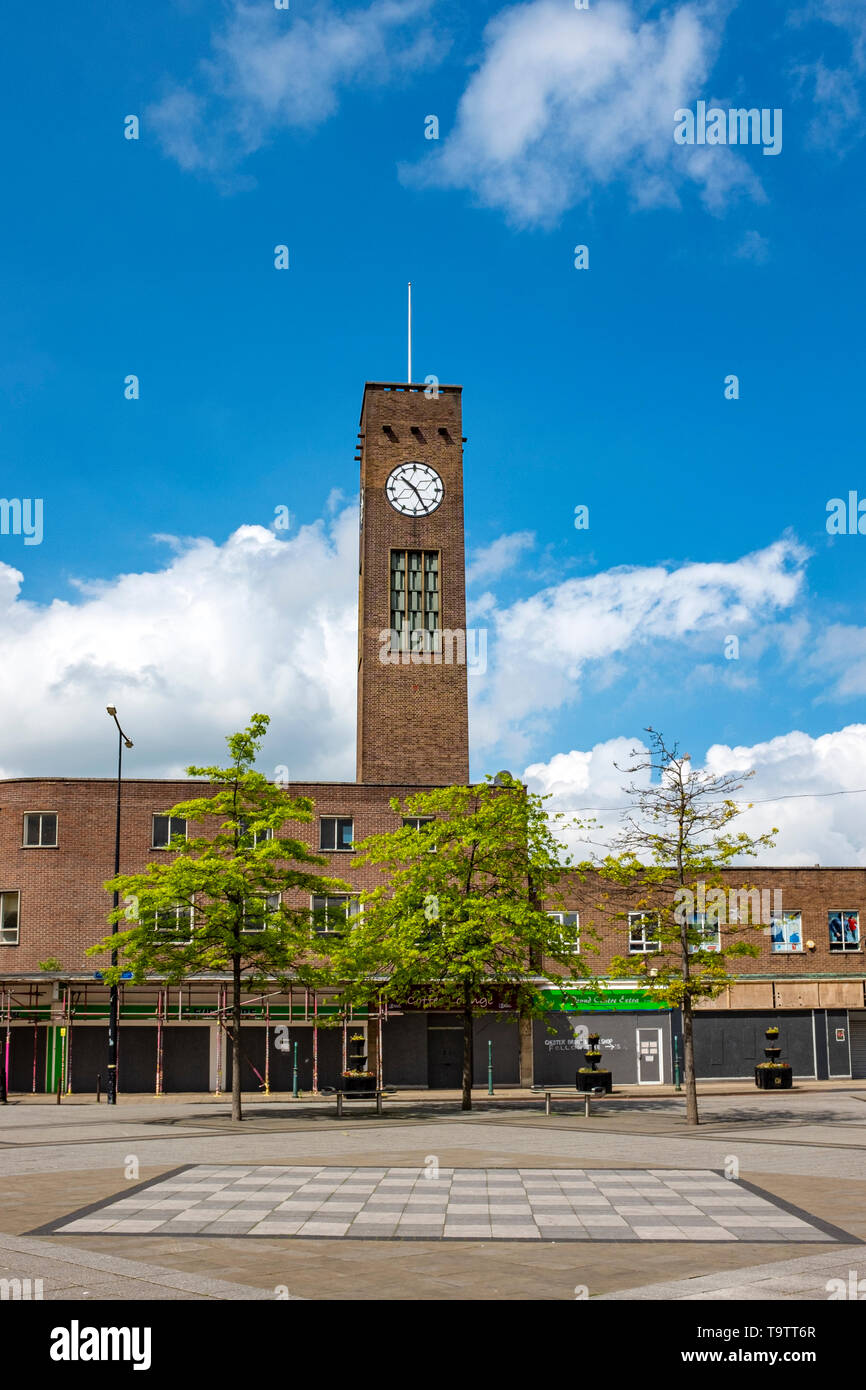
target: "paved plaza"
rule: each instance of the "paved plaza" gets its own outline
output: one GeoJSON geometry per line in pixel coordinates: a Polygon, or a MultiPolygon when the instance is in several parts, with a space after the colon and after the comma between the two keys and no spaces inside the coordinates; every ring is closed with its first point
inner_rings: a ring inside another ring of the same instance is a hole
{"type": "Polygon", "coordinates": [[[588,1119],[576,1097],[562,1095],[550,1116],[537,1096],[477,1097],[476,1109],[463,1115],[455,1098],[398,1098],[380,1115],[360,1102],[339,1119],[331,1102],[249,1096],[243,1123],[232,1123],[226,1098],[123,1098],[116,1109],[86,1101],[15,1100],[0,1109],[0,1279],[42,1279],[45,1299],[569,1300],[578,1297],[637,1300],[826,1299],[832,1282],[866,1279],[866,1088],[851,1084],[769,1097],[747,1093],[704,1096],[701,1126],[689,1129],[679,1096],[600,1101],[588,1119]]]}
{"type": "Polygon", "coordinates": [[[195,1165],[43,1229],[44,1234],[184,1235],[272,1237],[288,1236],[369,1239],[443,1239],[647,1241],[845,1241],[847,1235],[754,1189],[709,1170],[503,1169],[348,1168],[268,1165],[256,1167],[195,1165]]]}

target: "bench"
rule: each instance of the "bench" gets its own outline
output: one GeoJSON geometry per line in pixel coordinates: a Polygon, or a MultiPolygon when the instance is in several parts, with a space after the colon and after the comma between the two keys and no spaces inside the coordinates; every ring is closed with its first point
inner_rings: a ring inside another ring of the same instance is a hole
{"type": "Polygon", "coordinates": [[[354,1101],[354,1100],[369,1101],[375,1098],[376,1110],[377,1115],[382,1115],[382,1110],[383,1090],[377,1089],[374,1095],[349,1095],[338,1089],[336,1093],[337,1113],[338,1118],[342,1117],[343,1113],[343,1105],[345,1100],[354,1101]]]}
{"type": "MultiPolygon", "coordinates": [[[[545,1116],[552,1113],[552,1102],[555,1097],[565,1099],[571,1099],[571,1093],[564,1094],[560,1092],[554,1093],[552,1089],[538,1087],[534,1088],[542,1091],[545,1101],[545,1116]]],[[[584,1117],[591,1117],[590,1103],[594,1095],[597,1097],[606,1094],[601,1087],[597,1092],[577,1092],[578,1097],[583,1099],[584,1105],[584,1117]]]]}

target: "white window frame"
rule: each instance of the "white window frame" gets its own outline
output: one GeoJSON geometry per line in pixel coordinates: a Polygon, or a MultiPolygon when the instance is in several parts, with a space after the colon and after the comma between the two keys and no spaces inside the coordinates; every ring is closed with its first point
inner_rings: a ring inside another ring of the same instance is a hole
{"type": "Polygon", "coordinates": [[[688,953],[692,955],[704,951],[712,953],[719,953],[721,949],[721,936],[718,912],[696,912],[691,914],[686,923],[687,930],[698,931],[708,938],[711,932],[713,944],[709,944],[706,940],[699,943],[688,943],[688,953]]]}
{"type": "MultiPolygon", "coordinates": [[[[176,923],[180,912],[189,912],[189,937],[183,938],[176,936],[172,938],[172,944],[181,945],[189,944],[193,941],[195,905],[178,902],[174,908],[176,923]]],[[[161,914],[169,913],[173,910],[162,906],[162,908],[153,908],[154,916],[154,924],[153,929],[155,933],[161,933],[167,936],[173,931],[177,931],[177,927],[160,926],[158,919],[161,914]]]]}
{"type": "Polygon", "coordinates": [[[655,954],[661,951],[661,942],[657,939],[647,941],[646,927],[650,921],[654,921],[656,933],[659,928],[659,913],[643,911],[641,912],[630,912],[628,916],[629,938],[629,954],[642,955],[655,954]],[[637,938],[635,931],[635,925],[641,923],[640,934],[641,945],[635,945],[637,938]]]}
{"type": "Polygon", "coordinates": [[[802,912],[798,910],[784,910],[780,912],[771,911],[770,936],[770,948],[772,954],[802,954],[804,950],[804,945],[802,919],[802,912]],[[799,926],[799,942],[792,944],[786,940],[781,943],[776,943],[773,939],[772,933],[773,927],[778,920],[784,921],[796,918],[799,926]]]}
{"type": "Polygon", "coordinates": [[[352,919],[362,915],[363,907],[358,894],[338,894],[318,894],[312,895],[310,900],[311,922],[314,937],[326,937],[334,935],[342,935],[351,925],[352,919]],[[331,913],[337,910],[328,907],[328,903],[340,901],[346,909],[341,922],[337,928],[332,928],[328,925],[331,913]],[[326,930],[320,930],[313,919],[313,915],[316,911],[315,904],[316,899],[325,899],[326,930]]]}
{"type": "Polygon", "coordinates": [[[850,954],[862,951],[862,939],[860,929],[860,915],[859,910],[828,910],[828,939],[829,949],[832,954],[850,954]],[[857,938],[855,943],[851,944],[847,943],[844,936],[845,920],[852,917],[857,918],[857,938]],[[838,917],[842,919],[843,933],[841,942],[835,944],[830,936],[830,922],[833,917],[838,917]]]}
{"type": "Polygon", "coordinates": [[[0,947],[17,947],[20,942],[20,890],[10,890],[0,890],[0,947]],[[4,927],[5,918],[8,910],[6,903],[7,898],[16,900],[15,911],[15,928],[4,927]],[[14,931],[14,939],[8,939],[6,935],[14,931]]]}
{"type": "Polygon", "coordinates": [[[580,954],[580,933],[579,912],[570,910],[548,911],[545,916],[554,921],[564,928],[574,927],[574,937],[570,937],[566,931],[559,933],[564,947],[568,948],[571,954],[580,954]],[[573,922],[566,921],[569,918],[574,918],[573,922]]]}
{"type": "Polygon", "coordinates": [[[348,822],[351,827],[352,841],[354,843],[354,816],[330,815],[319,816],[319,851],[327,853],[354,853],[353,843],[347,846],[338,844],[339,832],[338,833],[339,821],[348,822]],[[334,822],[334,848],[323,844],[325,822],[334,822]]]}
{"type": "MultiPolygon", "coordinates": [[[[278,891],[271,893],[256,893],[251,895],[252,898],[257,898],[265,901],[265,912],[269,914],[277,911],[281,903],[281,895],[278,891]]],[[[265,930],[267,925],[263,921],[261,925],[253,926],[242,925],[241,933],[257,934],[265,930]]],[[[245,900],[243,910],[243,921],[246,922],[247,916],[247,902],[245,900]]]]}
{"type": "Polygon", "coordinates": [[[181,835],[186,838],[188,830],[188,821],[181,817],[169,817],[162,813],[152,813],[151,848],[157,850],[172,852],[171,840],[177,835],[181,835]],[[155,823],[157,819],[168,820],[168,843],[161,845],[155,844],[155,823]],[[183,831],[176,831],[172,829],[174,823],[183,825],[183,831]]]}
{"type": "Polygon", "coordinates": [[[59,841],[59,814],[55,811],[32,811],[23,813],[22,828],[22,848],[57,848],[59,841]],[[55,822],[55,839],[51,844],[43,842],[42,833],[42,819],[47,816],[53,817],[55,822]],[[27,822],[32,817],[39,817],[39,840],[35,843],[27,843],[27,822]]]}
{"type": "MultiPolygon", "coordinates": [[[[437,818],[434,816],[420,816],[404,815],[402,818],[402,829],[410,828],[416,831],[416,833],[421,833],[424,826],[432,824],[437,818]]],[[[437,847],[435,841],[431,841],[427,846],[427,852],[436,852],[437,847]]]]}

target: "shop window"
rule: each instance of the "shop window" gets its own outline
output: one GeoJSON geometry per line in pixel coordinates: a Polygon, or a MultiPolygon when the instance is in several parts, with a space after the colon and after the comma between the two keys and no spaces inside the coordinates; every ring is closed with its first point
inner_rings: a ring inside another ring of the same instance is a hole
{"type": "Polygon", "coordinates": [[[771,916],[770,935],[772,952],[786,953],[803,952],[803,938],[801,918],[801,912],[780,912],[772,911],[771,916]]]}
{"type": "Polygon", "coordinates": [[[860,950],[859,911],[829,911],[828,916],[828,926],[830,951],[836,953],[860,950]]]}

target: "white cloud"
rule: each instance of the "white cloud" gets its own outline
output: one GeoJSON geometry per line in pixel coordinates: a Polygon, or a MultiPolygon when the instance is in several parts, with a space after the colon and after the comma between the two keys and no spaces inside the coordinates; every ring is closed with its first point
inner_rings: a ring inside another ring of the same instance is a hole
{"type": "Polygon", "coordinates": [[[685,3],[665,9],[656,19],[644,18],[645,6],[614,0],[601,0],[582,11],[556,0],[534,0],[502,11],[487,25],[483,58],[461,98],[453,132],[419,164],[401,170],[403,178],[416,184],[469,189],[482,205],[504,210],[516,225],[549,224],[601,186],[622,180],[638,207],[677,206],[683,185],[696,184],[707,207],[719,211],[738,191],[764,197],[747,160],[729,148],[678,146],[673,140],[674,112],[702,98],[716,99],[706,84],[719,46],[728,2],[685,3]]]}
{"type": "Polygon", "coordinates": [[[769,253],[769,240],[754,229],[745,232],[734,253],[738,259],[749,260],[761,265],[767,261],[769,253]]]}
{"type": "Polygon", "coordinates": [[[471,553],[466,575],[467,584],[482,582],[499,577],[514,566],[526,550],[532,549],[535,544],[534,532],[522,531],[502,535],[490,544],[471,553]]]}
{"type": "MultiPolygon", "coordinates": [[[[808,142],[815,147],[842,155],[862,137],[863,80],[866,75],[866,10],[862,0],[820,0],[792,13],[788,22],[798,27],[813,22],[835,27],[850,43],[846,65],[827,63],[823,54],[814,61],[792,65],[791,71],[798,96],[805,92],[814,103],[816,113],[807,130],[808,142]]],[[[826,27],[821,35],[819,28],[809,35],[813,42],[827,34],[826,27]]]]}
{"type": "MultiPolygon", "coordinates": [[[[777,827],[776,848],[762,851],[757,862],[785,865],[866,865],[866,794],[857,794],[866,787],[866,724],[856,724],[815,737],[796,730],[751,746],[713,745],[707,750],[703,766],[715,775],[756,771],[735,799],[754,805],[732,824],[755,835],[777,827]]],[[[532,790],[553,796],[548,805],[552,810],[579,811],[584,822],[593,816],[599,826],[584,840],[574,833],[563,837],[578,856],[602,852],[621,824],[621,808],[630,803],[623,789],[632,782],[645,787],[648,774],[632,777],[616,770],[614,763],[629,767],[632,749],[647,750],[640,739],[613,738],[584,752],[575,750],[527,767],[524,776],[532,790]]]]}
{"type": "Polygon", "coordinates": [[[164,569],[81,586],[82,602],[39,606],[19,598],[22,575],[0,563],[0,616],[4,631],[4,660],[0,669],[0,692],[6,736],[0,742],[0,775],[111,775],[115,747],[105,705],[114,703],[135,748],[124,761],[127,776],[179,775],[188,763],[221,761],[225,735],[244,725],[255,710],[273,715],[273,721],[263,753],[262,771],[287,764],[290,777],[338,780],[354,776],[354,697],[356,655],[357,509],[347,507],[327,527],[319,521],[286,540],[259,526],[242,526],[220,546],[206,538],[184,543],[164,569]]]}
{"type": "Polygon", "coordinates": [[[500,609],[485,595],[484,618],[492,633],[488,641],[488,673],[473,680],[472,740],[474,750],[506,745],[515,757],[525,752],[532,737],[545,727],[545,718],[576,699],[589,670],[603,686],[607,668],[627,656],[630,664],[653,664],[652,645],[666,644],[659,656],[669,668],[676,650],[687,652],[691,662],[705,651],[709,639],[718,651],[727,633],[746,633],[794,603],[802,588],[807,551],[794,540],[786,538],[731,563],[685,563],[675,567],[621,567],[592,576],[571,579],[500,609]]]}
{"type": "Polygon", "coordinates": [[[429,17],[432,0],[375,0],[366,8],[340,12],[321,0],[304,7],[303,13],[278,11],[270,5],[233,0],[227,22],[212,38],[212,55],[200,64],[198,77],[185,85],[175,86],[146,113],[166,152],[184,169],[222,178],[244,158],[263,147],[279,129],[313,127],[327,120],[337,109],[342,90],[352,86],[383,86],[422,66],[430,66],[442,53],[445,41],[429,17]]]}

